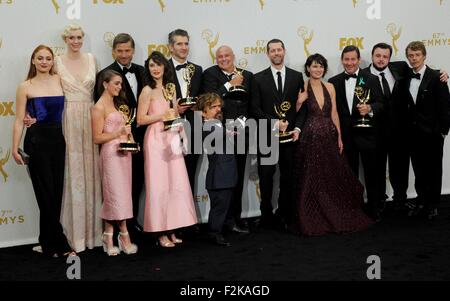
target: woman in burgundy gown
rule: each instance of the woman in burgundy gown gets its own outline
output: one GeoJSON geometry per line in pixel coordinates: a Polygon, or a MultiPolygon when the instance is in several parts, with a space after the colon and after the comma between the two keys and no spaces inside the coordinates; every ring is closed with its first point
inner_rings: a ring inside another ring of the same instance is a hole
{"type": "Polygon", "coordinates": [[[314,54],[309,57],[305,64],[305,73],[310,79],[305,84],[305,91],[298,96],[297,111],[302,104],[308,107],[308,116],[301,133],[295,156],[295,178],[294,197],[296,204],[294,223],[290,227],[295,233],[303,235],[321,235],[332,232],[337,233],[356,231],[367,227],[373,223],[362,211],[364,188],[352,171],[343,155],[343,145],[341,140],[339,120],[336,108],[334,86],[321,80],[327,70],[327,61],[321,54],[314,54]]]}

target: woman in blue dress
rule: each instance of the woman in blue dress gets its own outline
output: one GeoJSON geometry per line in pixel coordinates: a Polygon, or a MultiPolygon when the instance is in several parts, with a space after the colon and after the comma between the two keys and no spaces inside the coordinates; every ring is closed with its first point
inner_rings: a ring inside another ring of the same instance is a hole
{"type": "Polygon", "coordinates": [[[18,86],[16,98],[16,116],[13,128],[13,142],[12,153],[16,163],[22,165],[26,163],[19,152],[19,144],[22,138],[24,125],[23,120],[27,111],[32,118],[36,118],[36,123],[27,129],[24,141],[24,152],[29,155],[28,167],[33,187],[40,212],[40,228],[39,241],[42,253],[54,257],[68,256],[74,254],[64,234],[60,221],[60,216],[64,174],[65,152],[65,141],[63,136],[61,123],[64,106],[64,98],[59,76],[53,72],[54,54],[48,46],[40,45],[33,52],[27,79],[18,86]]]}

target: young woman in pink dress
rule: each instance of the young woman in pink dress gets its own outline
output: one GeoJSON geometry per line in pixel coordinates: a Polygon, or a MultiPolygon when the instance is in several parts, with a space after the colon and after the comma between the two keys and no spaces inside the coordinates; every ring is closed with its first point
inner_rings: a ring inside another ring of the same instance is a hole
{"type": "MultiPolygon", "coordinates": [[[[148,125],[144,139],[144,163],[146,196],[144,214],[144,231],[157,233],[159,243],[161,247],[172,247],[183,241],[177,237],[174,230],[196,224],[197,218],[187,172],[183,156],[180,134],[184,134],[182,126],[164,131],[163,119],[168,112],[170,106],[163,93],[163,89],[169,83],[173,82],[172,75],[167,61],[161,53],[156,51],[151,53],[145,63],[145,67],[150,83],[144,87],[139,98],[137,121],[138,125],[148,125]]],[[[176,94],[173,99],[175,111],[177,109],[176,94]]]]}
{"type": "Polygon", "coordinates": [[[107,70],[102,75],[98,89],[101,96],[97,103],[93,107],[91,111],[92,115],[92,121],[93,141],[97,144],[101,144],[100,159],[103,193],[103,203],[100,215],[105,221],[105,229],[102,240],[104,251],[110,256],[118,255],[122,251],[127,254],[133,254],[137,252],[137,246],[131,243],[130,237],[127,229],[126,220],[133,217],[131,185],[132,178],[131,171],[131,153],[118,151],[118,147],[121,142],[126,141],[131,132],[131,126],[126,124],[123,114],[118,111],[120,105],[125,103],[121,96],[122,78],[118,72],[111,70],[107,70]],[[118,224],[120,231],[118,237],[119,249],[113,245],[114,222],[118,224]]]}

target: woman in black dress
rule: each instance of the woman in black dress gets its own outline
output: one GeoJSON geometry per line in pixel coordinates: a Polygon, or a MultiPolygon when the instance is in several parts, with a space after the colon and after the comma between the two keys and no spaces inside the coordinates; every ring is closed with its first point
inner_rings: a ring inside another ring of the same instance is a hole
{"type": "Polygon", "coordinates": [[[305,84],[305,91],[298,96],[297,110],[303,105],[307,106],[308,116],[301,133],[295,156],[295,181],[294,198],[296,202],[295,218],[291,228],[294,232],[304,235],[320,235],[332,232],[338,233],[354,231],[368,227],[373,222],[362,212],[363,198],[363,187],[350,168],[343,154],[343,146],[340,133],[339,119],[336,109],[334,86],[321,80],[327,70],[327,61],[321,54],[314,54],[309,57],[305,64],[305,73],[310,78],[305,84]]]}

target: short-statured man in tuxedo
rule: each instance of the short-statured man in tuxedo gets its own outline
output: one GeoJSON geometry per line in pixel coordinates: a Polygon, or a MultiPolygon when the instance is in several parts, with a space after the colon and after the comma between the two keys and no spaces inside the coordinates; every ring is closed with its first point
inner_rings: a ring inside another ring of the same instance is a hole
{"type": "Polygon", "coordinates": [[[224,238],[222,233],[227,214],[232,201],[234,192],[238,179],[238,174],[236,158],[233,153],[226,153],[227,145],[233,142],[232,132],[227,129],[223,122],[223,115],[221,109],[223,105],[223,101],[217,93],[204,93],[199,99],[198,108],[202,113],[204,120],[203,134],[205,139],[204,147],[207,154],[209,163],[206,177],[205,186],[208,191],[211,207],[208,218],[208,231],[209,239],[214,243],[223,246],[230,246],[231,244],[224,238]]]}
{"type": "Polygon", "coordinates": [[[415,176],[415,188],[417,193],[416,208],[410,214],[422,214],[429,219],[437,217],[437,209],[440,199],[442,184],[443,145],[445,137],[448,133],[450,124],[450,97],[448,85],[440,80],[440,75],[438,71],[432,69],[425,65],[427,51],[422,41],[415,41],[408,44],[406,51],[406,56],[412,68],[408,77],[402,80],[400,88],[403,94],[401,105],[404,119],[401,121],[406,125],[405,129],[408,139],[409,152],[415,176]]]}
{"type": "Polygon", "coordinates": [[[334,85],[336,92],[336,105],[341,125],[341,133],[344,146],[344,151],[351,167],[355,174],[358,175],[359,169],[359,159],[361,158],[368,201],[367,206],[367,214],[376,220],[379,220],[380,210],[385,198],[385,168],[381,167],[382,156],[379,155],[381,135],[380,120],[382,120],[385,101],[378,78],[367,71],[359,69],[360,61],[360,52],[358,48],[354,46],[348,46],[343,49],[341,56],[341,62],[344,68],[343,72],[329,79],[329,82],[334,85]],[[358,87],[363,90],[368,100],[366,104],[361,103],[355,90],[358,87]],[[357,127],[356,125],[361,124],[361,120],[363,116],[369,120],[371,127],[357,127]]]}
{"type": "MultiPolygon", "coordinates": [[[[110,69],[119,72],[122,76],[122,88],[125,93],[127,103],[130,109],[134,109],[137,113],[138,98],[142,90],[146,83],[144,67],[136,64],[132,62],[135,50],[135,43],[132,37],[126,33],[120,33],[114,38],[112,51],[115,61],[97,74],[97,79],[95,93],[95,101],[100,97],[97,92],[97,87],[102,72],[110,69]]],[[[140,228],[136,220],[139,206],[139,198],[143,187],[144,179],[144,166],[143,153],[139,152],[132,155],[132,190],[134,225],[131,229],[136,227],[140,228]]],[[[132,124],[132,132],[134,139],[142,148],[146,126],[141,126],[137,127],[136,118],[132,124]]]]}
{"type": "MultiPolygon", "coordinates": [[[[235,120],[240,117],[249,118],[249,108],[251,88],[251,83],[253,79],[253,74],[249,71],[238,68],[234,65],[235,57],[233,51],[229,46],[223,45],[216,50],[216,60],[217,64],[207,69],[203,73],[203,91],[206,92],[216,93],[222,97],[224,102],[222,110],[224,120],[235,120]],[[232,90],[237,87],[246,92],[232,90]]],[[[237,149],[238,138],[236,138],[234,150],[238,168],[238,181],[233,196],[232,202],[229,209],[225,223],[229,230],[242,233],[248,232],[246,223],[241,219],[242,205],[242,195],[248,146],[248,139],[245,139],[246,143],[243,149],[237,149]]]]}
{"type": "MultiPolygon", "coordinates": [[[[293,131],[293,141],[298,140],[306,115],[306,106],[303,106],[297,114],[296,109],[296,103],[299,92],[304,86],[303,78],[301,73],[285,66],[284,62],[285,54],[285,45],[280,39],[271,39],[267,45],[267,54],[271,63],[270,67],[256,74],[252,83],[252,91],[251,110],[253,117],[259,121],[258,130],[259,139],[263,130],[269,143],[274,132],[271,126],[272,120],[276,120],[275,127],[282,131],[293,131]],[[281,118],[276,112],[276,106],[279,110],[283,103],[285,109],[289,108],[285,113],[285,118],[281,118]],[[267,127],[261,127],[261,121],[267,121],[267,127]]],[[[262,151],[261,138],[258,142],[258,171],[261,196],[261,224],[281,223],[283,226],[290,223],[293,207],[292,186],[294,146],[294,142],[279,143],[279,154],[278,161],[280,172],[280,194],[278,200],[278,207],[275,217],[273,213],[272,203],[273,183],[273,178],[276,171],[276,164],[267,164],[264,159],[270,156],[262,151]]]]}
{"type": "MultiPolygon", "coordinates": [[[[173,70],[174,78],[176,89],[177,98],[186,98],[189,89],[189,96],[196,97],[201,93],[202,71],[202,67],[193,63],[188,61],[189,49],[189,37],[188,32],[182,29],[177,29],[169,33],[168,37],[169,49],[172,57],[169,60],[169,65],[173,70]],[[184,70],[188,64],[194,65],[195,69],[191,79],[189,88],[183,74],[185,74],[184,70]]],[[[186,166],[192,191],[194,195],[196,171],[199,155],[201,153],[201,134],[197,133],[197,138],[194,137],[194,111],[189,106],[179,106],[178,110],[182,118],[185,118],[190,125],[191,130],[187,135],[189,140],[188,147],[189,151],[185,158],[186,166]],[[197,144],[200,149],[194,149],[194,144],[197,144]]],[[[201,116],[198,117],[201,123],[201,116]]]]}

